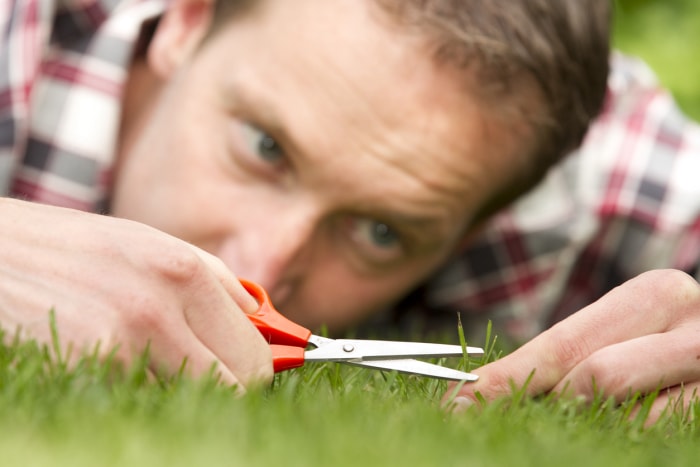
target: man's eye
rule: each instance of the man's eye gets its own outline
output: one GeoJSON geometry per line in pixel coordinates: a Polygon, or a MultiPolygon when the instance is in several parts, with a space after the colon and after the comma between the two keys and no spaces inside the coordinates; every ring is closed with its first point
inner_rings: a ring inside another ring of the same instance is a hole
{"type": "Polygon", "coordinates": [[[380,222],[370,221],[364,223],[366,235],[374,244],[383,248],[391,247],[396,245],[398,241],[398,235],[386,224],[380,222]]]}
{"type": "Polygon", "coordinates": [[[404,254],[401,238],[399,234],[387,224],[372,219],[352,216],[345,221],[347,234],[363,256],[368,258],[374,262],[389,262],[400,258],[404,254]]]}
{"type": "Polygon", "coordinates": [[[247,147],[251,153],[255,154],[265,161],[271,164],[277,164],[284,160],[285,153],[275,139],[263,131],[249,124],[243,124],[242,127],[245,140],[247,147]]]}

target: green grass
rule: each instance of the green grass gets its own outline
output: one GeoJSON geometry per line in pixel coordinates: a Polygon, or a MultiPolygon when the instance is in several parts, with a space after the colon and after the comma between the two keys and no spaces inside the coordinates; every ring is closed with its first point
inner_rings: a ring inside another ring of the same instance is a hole
{"type": "MultiPolygon", "coordinates": [[[[127,371],[87,356],[73,369],[50,356],[51,352],[32,343],[0,345],[0,452],[3,466],[108,466],[277,465],[292,466],[479,465],[588,466],[696,465],[700,447],[700,433],[691,418],[700,416],[700,405],[691,407],[692,413],[671,413],[651,428],[643,428],[644,416],[630,417],[634,400],[620,406],[601,399],[590,405],[547,397],[531,400],[518,391],[512,397],[462,414],[448,414],[439,405],[447,384],[441,381],[334,364],[317,364],[277,375],[272,385],[239,398],[212,378],[195,380],[180,376],[168,380],[147,378],[145,358],[127,371]]],[[[452,365],[465,367],[458,358],[452,365]]]]}
{"type": "Polygon", "coordinates": [[[614,44],[619,50],[643,58],[654,70],[663,84],[671,91],[685,113],[696,120],[700,119],[700,3],[696,0],[616,0],[616,18],[614,32],[614,44]]]}

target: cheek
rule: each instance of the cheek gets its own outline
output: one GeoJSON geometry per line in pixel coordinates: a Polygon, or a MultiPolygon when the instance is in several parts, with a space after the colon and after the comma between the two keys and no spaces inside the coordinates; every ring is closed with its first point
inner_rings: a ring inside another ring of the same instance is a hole
{"type": "Polygon", "coordinates": [[[125,168],[115,193],[112,211],[113,216],[125,218],[146,224],[164,232],[203,247],[214,228],[213,223],[222,221],[227,218],[221,215],[220,198],[215,195],[216,189],[209,184],[201,182],[206,176],[200,167],[195,170],[186,168],[185,164],[166,163],[146,164],[125,168]]]}
{"type": "Polygon", "coordinates": [[[174,235],[184,237],[184,232],[197,225],[196,219],[205,219],[211,211],[216,211],[221,198],[219,194],[222,183],[220,173],[211,157],[206,156],[212,152],[212,140],[196,128],[191,128],[178,132],[171,131],[149,132],[158,134],[157,138],[143,138],[130,154],[118,174],[113,197],[112,212],[115,216],[124,217],[145,223],[174,235]]]}
{"type": "Polygon", "coordinates": [[[382,276],[358,277],[339,264],[335,267],[320,267],[307,277],[302,288],[284,310],[290,318],[313,329],[317,329],[322,326],[327,326],[331,331],[340,332],[367,319],[373,314],[388,308],[412,288],[421,276],[420,271],[407,267],[398,272],[388,273],[382,276]]]}

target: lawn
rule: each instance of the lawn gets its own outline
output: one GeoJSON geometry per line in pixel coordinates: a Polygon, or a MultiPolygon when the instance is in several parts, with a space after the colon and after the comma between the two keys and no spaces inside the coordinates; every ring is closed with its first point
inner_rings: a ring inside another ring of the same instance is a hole
{"type": "MultiPolygon", "coordinates": [[[[441,381],[332,364],[313,365],[277,375],[273,385],[239,398],[210,378],[195,381],[182,377],[153,382],[139,364],[126,372],[87,357],[77,368],[69,369],[33,343],[0,345],[0,466],[217,466],[222,465],[301,466],[467,465],[472,466],[618,466],[697,465],[700,455],[699,406],[686,413],[672,412],[651,428],[643,428],[643,410],[638,418],[629,415],[635,399],[619,406],[602,399],[589,406],[575,401],[523,398],[518,392],[511,398],[457,416],[444,412],[438,402],[447,385],[441,381]]],[[[615,29],[615,43],[621,50],[639,55],[651,64],[688,114],[700,119],[700,65],[696,59],[700,48],[700,3],[695,0],[647,1],[620,1],[615,29]]],[[[462,361],[447,361],[448,366],[462,367],[462,361]]]]}
{"type": "Polygon", "coordinates": [[[617,6],[614,39],[616,47],[625,52],[643,58],[657,74],[660,80],[673,94],[682,109],[696,121],[700,120],[700,3],[696,0],[616,0],[617,6]]]}
{"type": "MultiPolygon", "coordinates": [[[[692,406],[692,412],[673,411],[651,428],[643,428],[644,416],[630,416],[635,400],[619,406],[601,399],[590,405],[551,398],[530,399],[517,392],[512,397],[459,415],[446,413],[438,402],[447,385],[442,381],[333,364],[317,364],[277,375],[272,386],[236,399],[231,389],[218,385],[212,377],[197,380],[181,377],[157,381],[148,378],[142,363],[126,371],[88,357],[72,370],[33,343],[0,346],[0,452],[3,466],[215,466],[234,465],[257,466],[283,465],[384,466],[388,465],[561,466],[613,465],[617,466],[696,465],[700,451],[698,425],[691,420],[700,416],[700,406],[692,406]]],[[[459,359],[445,364],[463,368],[465,363],[459,359]]]]}

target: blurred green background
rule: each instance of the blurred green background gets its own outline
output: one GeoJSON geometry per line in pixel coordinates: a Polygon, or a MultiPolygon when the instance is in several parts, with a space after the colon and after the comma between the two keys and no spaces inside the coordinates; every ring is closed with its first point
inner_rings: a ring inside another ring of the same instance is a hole
{"type": "Polygon", "coordinates": [[[656,73],[660,80],[672,93],[685,113],[700,122],[700,0],[614,0],[616,8],[613,41],[615,47],[623,52],[643,58],[656,73]]]}

